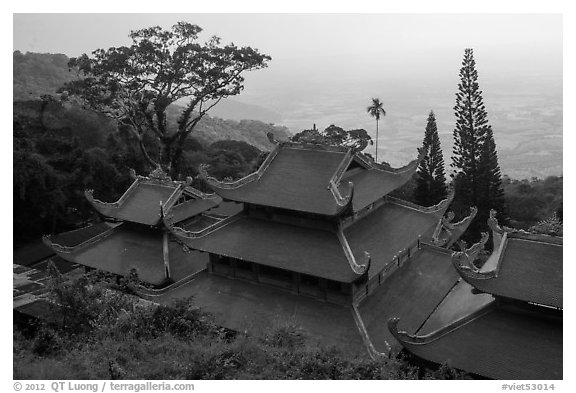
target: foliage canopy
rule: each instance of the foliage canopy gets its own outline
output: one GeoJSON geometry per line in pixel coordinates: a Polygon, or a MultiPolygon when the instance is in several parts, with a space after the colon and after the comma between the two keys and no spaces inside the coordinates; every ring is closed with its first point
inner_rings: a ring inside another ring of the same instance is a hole
{"type": "Polygon", "coordinates": [[[220,38],[213,36],[204,43],[199,43],[200,26],[180,21],[167,31],[158,26],[130,32],[133,45],[94,50],[91,57],[85,54],[70,60],[69,66],[78,72],[79,79],[66,83],[60,90],[65,98],[78,99],[84,106],[117,120],[120,126],[128,129],[136,136],[140,149],[151,166],[163,166],[174,176],[179,175],[178,167],[183,151],[182,147],[187,137],[206,113],[224,98],[236,95],[242,92],[245,72],[266,67],[271,57],[249,47],[239,47],[233,44],[221,45],[220,38]],[[185,107],[174,125],[168,125],[166,109],[177,101],[186,101],[185,107]],[[146,134],[152,135],[161,149],[160,159],[154,161],[143,140],[146,134]]]}

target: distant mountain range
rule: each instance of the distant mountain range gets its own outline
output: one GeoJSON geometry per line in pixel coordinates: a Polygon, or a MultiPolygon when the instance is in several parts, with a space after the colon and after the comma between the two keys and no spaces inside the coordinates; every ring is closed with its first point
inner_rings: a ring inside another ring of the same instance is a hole
{"type": "MultiPolygon", "coordinates": [[[[211,109],[210,115],[203,118],[194,131],[194,137],[208,143],[226,139],[246,142],[262,150],[269,150],[273,147],[266,136],[268,132],[273,133],[278,140],[287,140],[291,135],[287,127],[273,125],[281,118],[279,114],[256,105],[244,104],[227,98],[211,109]]],[[[13,102],[37,100],[43,95],[53,95],[66,82],[72,80],[75,76],[69,70],[67,64],[69,59],[66,55],[58,54],[22,53],[16,50],[13,54],[13,102]]],[[[175,121],[182,108],[176,104],[169,109],[169,120],[175,121]]]]}

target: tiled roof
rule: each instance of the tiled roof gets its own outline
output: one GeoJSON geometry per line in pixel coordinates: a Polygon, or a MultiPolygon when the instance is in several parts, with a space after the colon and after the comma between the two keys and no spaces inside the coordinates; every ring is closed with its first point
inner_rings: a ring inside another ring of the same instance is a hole
{"type": "Polygon", "coordinates": [[[290,293],[286,291],[280,291],[275,288],[220,276],[201,272],[194,280],[154,299],[156,302],[169,304],[176,298],[192,298],[193,303],[212,315],[219,326],[250,334],[263,335],[270,334],[271,330],[284,324],[293,324],[304,331],[307,337],[307,344],[314,345],[318,343],[323,345],[336,346],[352,355],[365,356],[365,348],[349,308],[290,293]]]}
{"type": "MultiPolygon", "coordinates": [[[[29,266],[48,258],[54,255],[54,251],[40,241],[31,244],[25,245],[14,251],[14,263],[24,266],[29,266]]],[[[66,246],[75,246],[111,228],[107,223],[99,223],[87,227],[62,233],[55,236],[53,238],[57,243],[66,246]]]]}
{"type": "Polygon", "coordinates": [[[258,171],[244,178],[232,183],[221,182],[206,175],[208,182],[216,192],[225,199],[234,201],[331,216],[338,214],[348,205],[348,196],[353,195],[351,207],[353,211],[358,211],[406,183],[415,172],[418,160],[414,160],[405,167],[400,169],[388,168],[377,164],[360,154],[353,154],[349,149],[317,145],[302,145],[291,143],[279,144],[258,171]],[[349,185],[350,181],[353,185],[353,192],[349,185]]]}
{"type": "MultiPolygon", "coordinates": [[[[520,380],[562,379],[563,375],[563,336],[562,319],[550,316],[537,317],[531,314],[488,306],[465,320],[448,326],[431,334],[420,336],[398,332],[397,320],[392,320],[389,325],[390,329],[405,348],[418,357],[440,364],[446,363],[451,367],[494,379],[520,380]]],[[[405,329],[400,325],[400,331],[405,329]]]]}
{"type": "Polygon", "coordinates": [[[494,251],[498,254],[498,264],[495,270],[484,272],[475,272],[469,269],[462,269],[458,263],[454,264],[464,279],[480,291],[500,296],[559,308],[563,308],[563,248],[561,242],[545,242],[530,236],[524,236],[520,234],[508,233],[502,243],[501,249],[494,251]]]}
{"type": "Polygon", "coordinates": [[[404,205],[394,202],[384,201],[362,217],[343,226],[341,239],[338,235],[338,229],[335,224],[318,222],[315,228],[305,224],[299,225],[297,218],[289,222],[279,222],[280,218],[270,219],[263,219],[245,214],[240,214],[203,231],[189,234],[173,227],[174,234],[190,248],[221,255],[343,282],[355,281],[361,273],[355,272],[352,265],[366,262],[366,251],[370,256],[369,278],[375,276],[387,265],[394,263],[393,258],[400,251],[416,242],[419,236],[435,226],[445,210],[446,206],[442,206],[437,210],[423,211],[409,205],[404,205]],[[351,263],[345,252],[348,243],[353,259],[351,263]]]}
{"type": "MultiPolygon", "coordinates": [[[[86,266],[121,275],[127,275],[133,268],[137,271],[139,278],[143,281],[156,285],[162,284],[166,279],[163,254],[162,234],[154,229],[136,226],[123,223],[95,237],[84,243],[74,247],[68,247],[58,244],[54,239],[46,238],[45,242],[51,246],[59,256],[66,260],[86,266]]],[[[168,250],[171,268],[174,280],[190,274],[189,269],[201,270],[205,268],[207,260],[204,256],[192,255],[187,255],[177,243],[171,242],[168,250]]]]}
{"type": "Polygon", "coordinates": [[[97,211],[106,217],[113,218],[117,220],[131,222],[153,226],[158,225],[161,221],[161,205],[164,209],[165,214],[173,214],[175,223],[205,211],[218,205],[222,200],[217,196],[209,196],[184,185],[182,182],[173,182],[169,180],[160,181],[142,177],[138,177],[131,186],[117,202],[111,203],[102,202],[94,199],[91,190],[87,191],[86,196],[97,211]],[[177,203],[179,198],[185,194],[191,199],[181,203],[177,203]]]}
{"type": "Polygon", "coordinates": [[[344,232],[354,253],[358,257],[365,251],[371,254],[371,265],[369,271],[369,278],[377,275],[387,264],[392,263],[394,256],[417,241],[418,237],[425,234],[435,227],[448,206],[443,206],[438,210],[424,211],[412,206],[393,202],[387,202],[371,211],[364,217],[345,228],[344,232]]]}
{"type": "Polygon", "coordinates": [[[341,208],[336,202],[334,197],[328,187],[330,180],[346,156],[346,152],[338,151],[328,151],[313,149],[303,149],[281,148],[260,178],[235,188],[219,188],[213,185],[214,190],[225,199],[259,205],[327,215],[335,215],[341,208]]]}
{"type": "Polygon", "coordinates": [[[349,176],[345,175],[342,181],[344,183],[351,181],[354,185],[353,210],[358,211],[385,195],[386,195],[408,182],[414,173],[413,171],[407,171],[399,173],[388,172],[383,170],[371,168],[369,169],[363,169],[355,172],[349,176]]]}
{"type": "Polygon", "coordinates": [[[176,235],[190,248],[274,267],[348,283],[359,277],[350,267],[342,246],[336,233],[332,231],[298,226],[240,215],[234,220],[200,237],[190,238],[176,235]]]}
{"type": "Polygon", "coordinates": [[[389,346],[396,352],[402,348],[385,326],[390,317],[401,317],[401,328],[411,333],[415,333],[446,295],[454,286],[459,278],[451,263],[451,253],[447,250],[432,246],[424,245],[410,259],[394,272],[368,297],[359,305],[359,311],[371,340],[378,351],[385,352],[389,346]]]}

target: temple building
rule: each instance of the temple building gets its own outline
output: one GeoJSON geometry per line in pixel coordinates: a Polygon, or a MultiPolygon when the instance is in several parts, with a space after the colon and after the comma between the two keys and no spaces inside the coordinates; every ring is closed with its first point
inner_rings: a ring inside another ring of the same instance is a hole
{"type": "Polygon", "coordinates": [[[494,241],[494,251],[482,267],[477,269],[474,260],[488,238],[487,233],[480,243],[451,256],[454,269],[459,279],[450,291],[437,305],[434,310],[418,328],[407,332],[403,319],[393,318],[389,320],[389,329],[401,345],[419,358],[435,363],[446,363],[453,367],[486,377],[498,379],[562,379],[563,331],[563,273],[563,238],[535,234],[499,227],[493,210],[489,222],[494,241]]]}
{"type": "Polygon", "coordinates": [[[281,288],[296,294],[308,296],[324,301],[348,305],[368,295],[378,286],[400,265],[400,251],[410,252],[425,242],[445,247],[450,245],[463,233],[475,213],[456,225],[443,217],[454,195],[432,207],[422,207],[388,195],[412,178],[422,156],[402,168],[393,169],[377,164],[366,156],[344,147],[284,142],[277,145],[257,171],[235,182],[223,182],[209,176],[205,167],[200,172],[215,193],[225,200],[244,204],[243,212],[196,231],[178,225],[172,215],[166,214],[164,222],[188,249],[209,253],[208,272],[228,277],[281,288]]]}
{"type": "Polygon", "coordinates": [[[207,222],[217,221],[217,218],[200,214],[219,205],[221,201],[219,197],[202,193],[190,186],[192,179],[183,182],[173,181],[158,168],[147,177],[133,175],[134,181],[117,202],[105,203],[94,198],[92,190],[86,190],[86,196],[97,212],[112,224],[105,230],[74,246],[60,244],[49,236],[44,237],[44,243],[54,250],[58,256],[70,262],[124,276],[135,270],[141,280],[154,285],[161,285],[180,280],[204,268],[206,264],[206,257],[199,253],[187,254],[175,243],[169,240],[170,233],[164,226],[162,215],[168,212],[179,225],[186,226],[203,225],[207,222]]]}
{"type": "MultiPolygon", "coordinates": [[[[237,181],[221,181],[209,176],[209,167],[201,166],[200,175],[215,194],[204,194],[190,187],[191,181],[175,182],[158,170],[145,177],[140,176],[116,203],[104,203],[94,199],[90,190],[86,195],[96,209],[108,224],[80,243],[58,244],[63,237],[47,237],[43,240],[62,258],[80,265],[126,276],[134,268],[141,280],[157,287],[140,293],[143,298],[165,305],[177,298],[193,298],[194,303],[213,315],[219,326],[252,334],[265,334],[278,321],[296,323],[317,343],[337,346],[347,352],[378,357],[406,351],[425,363],[444,364],[487,378],[521,379],[562,378],[562,239],[499,228],[493,215],[490,221],[495,245],[493,255],[478,269],[474,261],[489,236],[470,248],[457,242],[477,213],[473,206],[469,216],[457,223],[448,209],[454,194],[434,206],[422,207],[392,195],[412,178],[424,153],[402,168],[390,168],[351,148],[308,143],[278,142],[257,171],[237,181]],[[458,243],[462,251],[456,254],[449,248],[458,243]]],[[[28,285],[30,273],[19,273],[21,285],[28,285]]]]}

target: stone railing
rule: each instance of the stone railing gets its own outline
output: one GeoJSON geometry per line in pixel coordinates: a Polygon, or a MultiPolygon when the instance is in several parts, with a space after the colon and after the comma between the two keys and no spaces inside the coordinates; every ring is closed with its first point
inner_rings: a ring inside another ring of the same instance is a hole
{"type": "Polygon", "coordinates": [[[389,276],[406,262],[419,250],[424,246],[428,246],[426,244],[421,242],[420,235],[418,239],[402,250],[397,253],[384,267],[377,275],[373,277],[365,284],[359,287],[354,296],[354,299],[358,304],[371,294],[375,289],[384,283],[389,276]]]}

